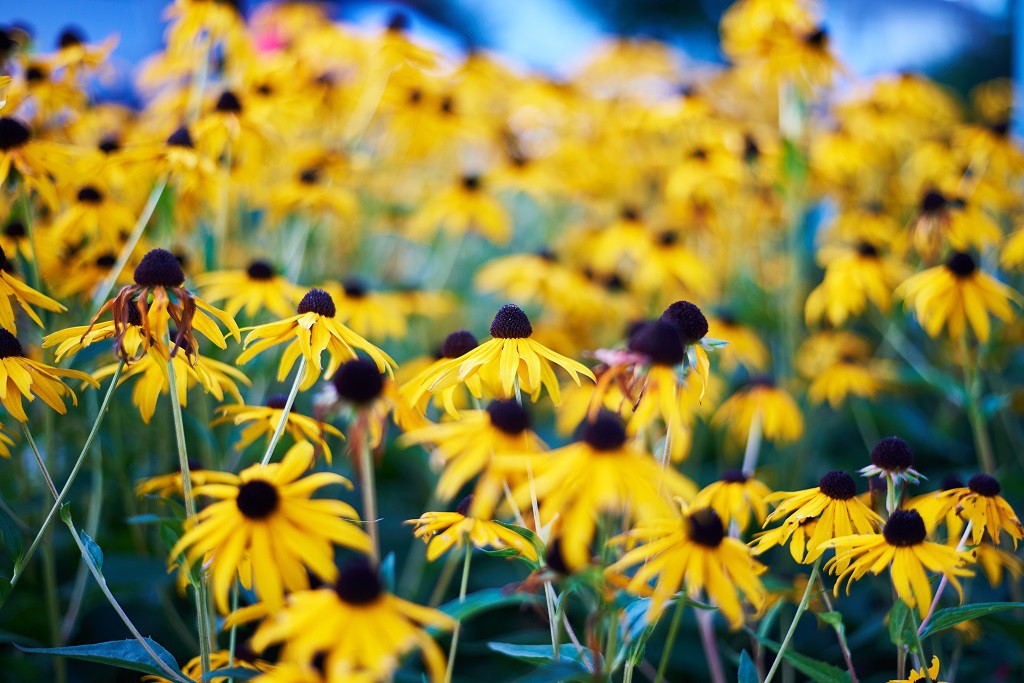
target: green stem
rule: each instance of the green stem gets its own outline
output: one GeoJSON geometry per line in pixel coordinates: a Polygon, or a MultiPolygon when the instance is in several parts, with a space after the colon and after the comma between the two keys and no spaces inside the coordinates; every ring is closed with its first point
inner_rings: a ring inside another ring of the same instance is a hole
{"type": "MultiPolygon", "coordinates": [[[[177,378],[173,358],[168,358],[167,363],[169,390],[177,448],[187,520],[190,523],[194,523],[197,515],[196,503],[192,489],[191,475],[188,460],[181,407],[179,401],[177,378]]],[[[198,636],[202,671],[204,675],[210,671],[210,659],[211,649],[210,626],[208,620],[208,607],[209,602],[204,574],[200,566],[199,579],[194,591],[198,636]]],[[[170,349],[170,339],[167,339],[168,347],[170,349]]]]}
{"type": "Polygon", "coordinates": [[[375,564],[380,562],[380,548],[374,465],[369,440],[369,421],[371,417],[368,412],[360,410],[356,435],[357,445],[360,461],[360,471],[364,514],[363,515],[371,541],[371,558],[375,564]]]}
{"type": "Polygon", "coordinates": [[[814,563],[803,595],[793,619],[777,653],[776,657],[765,679],[764,683],[770,683],[779,667],[784,660],[784,654],[788,647],[792,639],[801,616],[806,610],[810,600],[812,590],[815,584],[819,571],[822,557],[819,557],[814,563]]]}
{"type": "Polygon", "coordinates": [[[270,461],[274,451],[286,427],[288,417],[291,411],[305,373],[306,365],[306,361],[305,356],[300,356],[299,362],[296,374],[279,421],[260,463],[262,466],[266,466],[270,461]]]}
{"type": "MultiPolygon", "coordinates": [[[[229,634],[229,644],[228,653],[229,657],[228,666],[230,668],[234,666],[237,641],[237,623],[232,625],[229,634]]],[[[232,587],[231,606],[232,614],[238,610],[239,600],[239,592],[240,594],[237,581],[232,587]]],[[[229,678],[227,683],[234,683],[234,678],[229,678]]]]}
{"type": "Polygon", "coordinates": [[[671,653],[681,622],[683,614],[685,610],[685,601],[681,595],[677,595],[676,602],[666,641],[661,658],[659,662],[655,683],[660,683],[664,680],[664,674],[667,668],[671,653]]]}
{"type": "MultiPolygon", "coordinates": [[[[78,458],[74,465],[66,483],[57,496],[39,531],[24,555],[16,564],[10,582],[10,589],[7,595],[9,597],[14,587],[23,574],[30,560],[56,515],[62,507],[69,493],[70,488],[83,464],[101,425],[114,390],[124,367],[123,360],[116,369],[92,427],[78,458]]],[[[7,597],[0,602],[1,608],[7,597]]],[[[34,451],[34,442],[30,441],[34,451]]]]}
{"type": "Polygon", "coordinates": [[[992,445],[981,409],[981,383],[978,371],[977,356],[969,350],[966,333],[961,339],[961,346],[963,357],[963,372],[965,389],[968,396],[968,415],[971,426],[980,466],[985,473],[991,475],[995,473],[996,465],[992,445]]]}
{"type": "MultiPolygon", "coordinates": [[[[459,599],[460,604],[465,601],[472,554],[473,545],[468,538],[464,538],[465,548],[465,555],[463,565],[459,599]]],[[[445,678],[445,683],[451,683],[455,660],[461,628],[461,618],[455,625],[448,657],[447,668],[445,678]]]]}

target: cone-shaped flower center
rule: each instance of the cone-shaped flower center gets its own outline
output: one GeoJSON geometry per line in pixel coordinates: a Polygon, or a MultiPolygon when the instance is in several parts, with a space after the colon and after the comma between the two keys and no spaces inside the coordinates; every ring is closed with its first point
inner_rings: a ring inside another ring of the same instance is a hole
{"type": "Polygon", "coordinates": [[[443,344],[442,349],[442,354],[444,358],[453,359],[464,355],[478,346],[478,341],[472,333],[466,330],[458,330],[448,335],[443,344]]]}
{"type": "Polygon", "coordinates": [[[312,312],[325,317],[332,318],[336,315],[336,307],[334,301],[328,293],[320,289],[315,288],[308,291],[300,301],[297,307],[297,313],[303,314],[312,312]]]}
{"type": "Polygon", "coordinates": [[[12,357],[20,357],[24,355],[22,346],[14,334],[4,328],[0,328],[0,359],[12,357]]]}
{"type": "Polygon", "coordinates": [[[581,433],[581,440],[596,451],[612,451],[620,449],[627,440],[627,433],[621,419],[616,415],[608,411],[601,411],[594,419],[583,423],[581,433]]]}
{"type": "Polygon", "coordinates": [[[828,497],[834,500],[848,500],[852,498],[856,495],[856,484],[854,480],[847,472],[840,470],[833,470],[822,476],[819,481],[819,490],[828,497]]]}
{"type": "Polygon", "coordinates": [[[277,410],[283,410],[287,402],[287,395],[283,394],[275,394],[268,397],[265,402],[265,407],[277,410]]]}
{"type": "Polygon", "coordinates": [[[513,399],[499,399],[491,402],[486,409],[492,425],[499,430],[509,435],[516,436],[530,428],[530,416],[527,410],[517,401],[513,399]]]}
{"type": "Polygon", "coordinates": [[[717,548],[725,538],[725,529],[720,517],[716,511],[710,508],[703,508],[690,513],[687,518],[688,535],[691,541],[708,548],[717,548]]]}
{"type": "Polygon", "coordinates": [[[359,358],[344,363],[333,377],[332,381],[339,396],[344,399],[357,405],[366,405],[380,396],[384,388],[384,379],[375,362],[369,359],[359,358]]]}
{"type": "Polygon", "coordinates": [[[265,281],[272,280],[276,274],[274,267],[266,261],[257,260],[250,263],[246,270],[248,277],[253,280],[260,281],[265,281]]]}
{"type": "Polygon", "coordinates": [[[927,535],[926,526],[919,512],[912,509],[900,509],[893,512],[883,528],[883,533],[886,540],[890,545],[900,547],[914,546],[923,542],[927,535]]]}
{"type": "Polygon", "coordinates": [[[946,264],[946,268],[957,277],[964,278],[971,276],[977,270],[977,265],[973,257],[969,254],[961,252],[952,256],[946,264]]]}
{"type": "Polygon", "coordinates": [[[383,585],[376,569],[367,558],[358,558],[350,561],[340,569],[339,577],[335,585],[335,590],[340,599],[351,605],[367,605],[377,600],[383,592],[383,585]]]}
{"type": "Polygon", "coordinates": [[[103,200],[103,193],[93,186],[89,185],[81,188],[77,195],[77,200],[82,203],[91,204],[100,204],[103,200]]]}
{"type": "Polygon", "coordinates": [[[172,133],[167,139],[167,145],[186,148],[194,148],[194,143],[190,133],[187,127],[183,126],[172,133]]]}
{"type": "Polygon", "coordinates": [[[219,112],[232,113],[241,113],[243,107],[236,94],[226,89],[220,96],[215,106],[215,110],[219,112]]]}
{"type": "Polygon", "coordinates": [[[510,339],[527,338],[532,335],[533,329],[528,317],[522,309],[513,304],[507,304],[501,307],[495,316],[490,327],[490,335],[495,338],[510,339]]]}
{"type": "Polygon", "coordinates": [[[884,438],[876,444],[871,453],[871,463],[877,467],[888,472],[901,472],[913,466],[914,460],[912,450],[906,442],[898,437],[893,436],[884,438]]]}
{"type": "Polygon", "coordinates": [[[12,221],[5,226],[4,232],[7,237],[17,238],[25,237],[27,233],[25,225],[20,221],[12,221]]]}
{"type": "Polygon", "coordinates": [[[0,150],[7,151],[20,147],[29,141],[31,137],[31,132],[29,128],[18,120],[8,117],[0,118],[0,150]]]}
{"type": "Polygon", "coordinates": [[[749,478],[743,471],[737,468],[730,468],[723,472],[720,478],[721,482],[732,483],[746,483],[749,478]]]}
{"type": "Polygon", "coordinates": [[[369,289],[365,282],[356,278],[349,278],[342,282],[342,286],[346,297],[351,298],[362,298],[368,293],[369,289]]]}
{"type": "Polygon", "coordinates": [[[463,498],[458,504],[456,508],[456,512],[464,517],[468,516],[468,512],[472,504],[474,498],[475,497],[471,494],[463,498]]]}
{"type": "Polygon", "coordinates": [[[1001,486],[995,478],[989,475],[983,474],[975,474],[968,482],[968,488],[973,492],[979,495],[987,497],[994,497],[999,495],[1001,491],[1001,486]]]}
{"type": "Polygon", "coordinates": [[[161,248],[157,248],[148,252],[139,263],[134,272],[134,279],[137,284],[144,287],[154,287],[177,288],[183,285],[185,277],[181,264],[176,256],[167,250],[161,248]]]}
{"type": "Polygon", "coordinates": [[[678,365],[685,359],[685,348],[682,339],[676,326],[667,320],[659,319],[640,325],[630,337],[628,345],[630,350],[648,357],[652,363],[659,365],[674,366],[678,365]]]}
{"type": "Polygon", "coordinates": [[[60,49],[82,45],[85,41],[84,35],[78,28],[68,26],[63,30],[58,39],[58,45],[60,49]]]}
{"type": "Polygon", "coordinates": [[[262,479],[254,479],[241,485],[236,498],[236,504],[240,512],[247,518],[253,520],[261,520],[267,518],[277,510],[280,500],[280,496],[276,487],[271,483],[262,479]]]}

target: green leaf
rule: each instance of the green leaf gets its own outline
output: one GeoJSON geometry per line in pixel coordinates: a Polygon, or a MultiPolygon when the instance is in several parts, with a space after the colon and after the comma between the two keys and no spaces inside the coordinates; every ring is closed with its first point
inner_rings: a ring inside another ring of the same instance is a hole
{"type": "Polygon", "coordinates": [[[103,561],[104,559],[102,549],[84,530],[79,532],[82,540],[92,562],[95,566],[98,572],[102,574],[103,561]]]}
{"type": "Polygon", "coordinates": [[[231,678],[235,681],[251,680],[262,673],[254,668],[237,667],[232,667],[219,669],[209,672],[203,676],[202,681],[210,681],[216,678],[231,678]]]}
{"type": "MultiPolygon", "coordinates": [[[[154,661],[137,640],[131,639],[85,645],[49,648],[27,648],[14,644],[18,649],[26,653],[45,654],[67,657],[131,670],[147,674],[165,677],[166,673],[154,661]]],[[[154,652],[172,671],[179,672],[177,663],[168,651],[150,638],[146,638],[146,642],[154,652]]]]}
{"type": "Polygon", "coordinates": [[[891,642],[898,647],[913,647],[915,640],[916,629],[909,606],[901,599],[897,599],[890,611],[888,617],[888,625],[891,642]]]}
{"type": "Polygon", "coordinates": [[[457,620],[462,621],[470,618],[482,612],[510,606],[516,606],[537,601],[537,596],[526,593],[507,593],[498,588],[489,588],[470,594],[461,602],[457,599],[440,606],[438,609],[457,620]]]}
{"type": "Polygon", "coordinates": [[[538,557],[544,557],[546,551],[546,547],[543,542],[537,534],[528,528],[505,522],[497,521],[497,523],[519,535],[527,539],[532,545],[537,553],[538,557]]]}
{"type": "Polygon", "coordinates": [[[756,666],[747,651],[743,650],[740,655],[738,677],[738,683],[761,683],[756,666]]]}
{"type": "Polygon", "coordinates": [[[841,635],[845,635],[845,627],[841,612],[827,612],[817,615],[821,621],[829,625],[841,635]]]}
{"type": "Polygon", "coordinates": [[[522,677],[515,679],[515,683],[557,683],[575,681],[588,681],[592,679],[592,674],[589,674],[582,664],[574,662],[558,662],[542,666],[522,677]]]}
{"type": "Polygon", "coordinates": [[[1024,608],[1024,603],[1016,602],[991,602],[989,603],[979,603],[946,608],[937,611],[927,625],[921,635],[922,639],[951,628],[963,622],[983,617],[992,614],[1014,609],[1024,608]]]}
{"type": "MultiPolygon", "coordinates": [[[[837,667],[801,654],[795,651],[790,647],[782,654],[785,660],[815,683],[851,683],[851,678],[847,672],[837,667]]],[[[760,642],[766,647],[774,652],[778,652],[780,645],[776,642],[765,637],[759,636],[752,631],[747,629],[760,642]]]]}
{"type": "MultiPolygon", "coordinates": [[[[573,645],[567,643],[561,646],[556,660],[551,644],[519,644],[496,642],[489,642],[488,646],[491,650],[530,664],[541,665],[551,662],[562,663],[574,663],[585,670],[585,665],[582,657],[573,645]]],[[[584,653],[591,665],[595,658],[593,653],[585,648],[584,653]]],[[[600,656],[597,656],[598,664],[596,670],[600,668],[600,656]]]]}
{"type": "Polygon", "coordinates": [[[24,553],[24,541],[21,533],[13,519],[1,505],[0,508],[0,533],[7,552],[17,567],[24,553]]]}

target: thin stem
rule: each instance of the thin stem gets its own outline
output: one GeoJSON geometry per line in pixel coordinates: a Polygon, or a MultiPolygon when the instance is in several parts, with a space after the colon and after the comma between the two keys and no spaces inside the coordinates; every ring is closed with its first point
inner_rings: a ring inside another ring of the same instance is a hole
{"type": "Polygon", "coordinates": [[[742,468],[742,472],[746,477],[751,477],[756,469],[759,456],[763,432],[763,422],[761,411],[757,410],[753,415],[749,429],[745,450],[742,468]]]}
{"type": "MultiPolygon", "coordinates": [[[[229,644],[228,653],[229,657],[228,666],[229,668],[234,666],[236,646],[237,642],[237,622],[231,626],[229,637],[229,644]]],[[[232,587],[232,603],[231,608],[233,613],[238,610],[239,600],[239,592],[240,594],[237,581],[232,587]]],[[[234,678],[229,678],[227,683],[234,683],[234,678]]]]}
{"type": "Polygon", "coordinates": [[[23,433],[30,448],[33,453],[44,479],[46,484],[55,500],[58,499],[59,495],[50,475],[47,467],[43,459],[26,422],[22,424],[23,433]]]}
{"type": "Polygon", "coordinates": [[[371,557],[374,563],[379,563],[380,557],[380,548],[374,466],[372,454],[369,442],[369,415],[366,411],[360,410],[356,435],[356,447],[359,453],[364,519],[371,541],[371,557]]]}
{"type": "Polygon", "coordinates": [[[457,566],[457,555],[450,553],[447,556],[440,575],[436,583],[428,604],[431,607],[437,607],[443,599],[454,576],[457,566]]]}
{"type": "Polygon", "coordinates": [[[980,466],[985,473],[990,475],[994,474],[996,467],[995,459],[991,442],[983,413],[980,406],[981,392],[981,386],[976,353],[972,353],[969,348],[966,333],[961,339],[961,346],[963,357],[963,372],[965,389],[968,396],[968,415],[971,426],[980,466]]]}
{"type": "Polygon", "coordinates": [[[774,676],[777,670],[784,660],[784,654],[788,647],[792,639],[801,616],[806,610],[810,600],[812,590],[818,576],[821,560],[820,556],[813,565],[811,575],[809,578],[803,595],[793,619],[777,653],[776,657],[765,679],[764,683],[770,683],[774,676]]]}
{"type": "MultiPolygon", "coordinates": [[[[188,459],[181,407],[179,401],[177,378],[173,358],[168,357],[167,364],[170,400],[172,411],[180,470],[181,470],[183,495],[185,504],[187,523],[194,524],[197,514],[196,503],[192,489],[191,474],[188,459]]],[[[208,620],[208,597],[202,568],[200,568],[198,581],[194,591],[198,636],[202,671],[204,675],[210,671],[210,659],[211,649],[210,626],[208,620]]],[[[168,349],[171,341],[168,339],[168,349]]]]}
{"type": "Polygon", "coordinates": [[[677,595],[676,602],[666,641],[658,668],[655,683],[660,683],[664,680],[664,676],[670,657],[673,645],[681,623],[681,619],[685,609],[685,603],[681,595],[677,595]]]}
{"type": "MultiPolygon", "coordinates": [[[[464,603],[466,595],[473,545],[468,538],[464,538],[466,550],[465,551],[459,597],[459,604],[464,603]]],[[[461,619],[455,624],[449,653],[445,678],[445,683],[451,683],[461,627],[461,619]]]]}
{"type": "MultiPolygon", "coordinates": [[[[919,627],[917,631],[918,637],[922,634],[935,611],[945,588],[948,583],[948,574],[943,574],[932,602],[926,615],[919,627]]],[[[966,544],[973,527],[973,520],[969,520],[959,541],[956,549],[958,552],[963,550],[966,544]]]]}
{"type": "Polygon", "coordinates": [[[115,263],[96,292],[92,300],[90,309],[91,315],[95,315],[107,298],[137,245],[160,199],[168,181],[166,174],[154,186],[144,207],[137,220],[132,232],[122,248],[115,263]]]}
{"type": "MultiPolygon", "coordinates": [[[[16,563],[10,582],[10,589],[7,598],[23,574],[30,560],[53,521],[56,515],[62,507],[70,491],[70,488],[83,464],[86,456],[89,452],[105,415],[114,390],[117,385],[124,366],[123,360],[118,366],[113,375],[92,427],[78,458],[73,467],[64,486],[57,496],[39,531],[21,560],[16,563]]],[[[34,442],[30,442],[35,450],[34,442]]],[[[0,603],[1,607],[6,598],[0,603]]]]}
{"type": "Polygon", "coordinates": [[[32,254],[32,261],[31,280],[33,288],[41,291],[41,283],[34,228],[34,223],[32,219],[32,213],[29,198],[29,190],[23,181],[21,184],[21,196],[23,203],[25,227],[30,241],[30,246],[32,254]]]}
{"type": "Polygon", "coordinates": [[[724,671],[713,628],[713,622],[714,612],[707,610],[698,610],[696,616],[702,644],[705,654],[713,683],[726,683],[724,671]]]}
{"type": "Polygon", "coordinates": [[[306,364],[306,360],[305,356],[300,356],[297,372],[278,423],[261,461],[261,465],[266,466],[271,460],[274,450],[280,439],[286,426],[288,417],[292,408],[303,378],[305,374],[306,364]]]}
{"type": "MultiPolygon", "coordinates": [[[[832,626],[836,634],[850,677],[852,683],[859,683],[858,678],[856,674],[851,651],[848,644],[843,627],[837,624],[832,626]]],[[[822,591],[822,596],[828,611],[834,612],[833,604],[819,572],[817,579],[822,591]]]]}

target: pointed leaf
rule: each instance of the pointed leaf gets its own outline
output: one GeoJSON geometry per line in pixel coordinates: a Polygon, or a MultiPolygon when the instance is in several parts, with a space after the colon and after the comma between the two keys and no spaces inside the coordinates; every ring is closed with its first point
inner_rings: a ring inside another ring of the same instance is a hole
{"type": "Polygon", "coordinates": [[[738,677],[738,683],[761,683],[756,667],[752,659],[746,650],[743,650],[740,655],[738,677]]]}
{"type": "Polygon", "coordinates": [[[202,681],[211,681],[214,679],[225,679],[230,678],[236,681],[241,681],[250,680],[263,673],[255,669],[235,666],[235,667],[224,668],[211,671],[204,675],[202,681]]]}
{"type": "MultiPolygon", "coordinates": [[[[837,667],[801,654],[793,650],[790,645],[782,656],[796,669],[816,683],[851,683],[851,678],[847,672],[837,667]]],[[[774,652],[778,652],[780,646],[776,641],[758,635],[748,629],[751,634],[766,647],[774,652]]]]}
{"type": "Polygon", "coordinates": [[[991,602],[989,603],[979,603],[946,608],[937,611],[927,625],[921,635],[922,639],[956,626],[962,622],[980,618],[988,615],[1013,609],[1024,608],[1024,603],[1016,602],[991,602]]]}
{"type": "Polygon", "coordinates": [[[489,588],[470,594],[461,602],[457,599],[440,606],[438,609],[457,620],[462,621],[472,617],[481,612],[511,606],[516,606],[537,601],[537,596],[526,593],[507,593],[497,588],[489,588]]]}
{"type": "MultiPolygon", "coordinates": [[[[154,661],[137,640],[130,639],[119,641],[114,641],[85,645],[49,648],[27,648],[14,644],[23,652],[67,657],[127,669],[157,676],[165,677],[166,674],[154,661]]],[[[146,638],[146,642],[163,662],[175,672],[179,672],[177,663],[168,651],[150,638],[146,638]]]]}
{"type": "Polygon", "coordinates": [[[102,550],[96,542],[83,530],[80,534],[84,545],[89,554],[91,560],[100,574],[102,574],[103,561],[104,559],[102,550]]]}
{"type": "Polygon", "coordinates": [[[891,642],[898,647],[911,647],[914,643],[916,630],[909,606],[902,599],[897,599],[889,612],[888,625],[891,642]]]}
{"type": "Polygon", "coordinates": [[[582,664],[574,662],[557,662],[540,667],[522,677],[515,679],[515,683],[557,683],[592,680],[593,675],[588,673],[582,664]]]}

